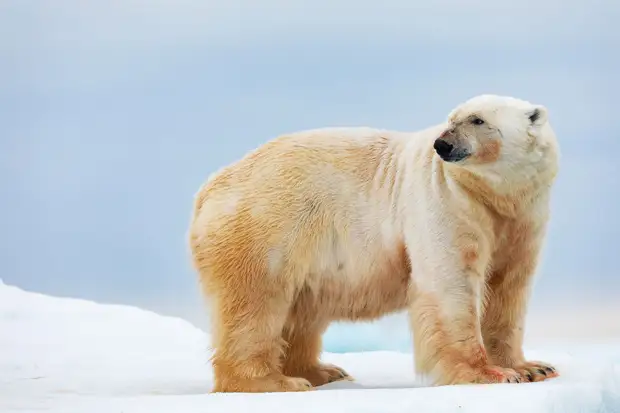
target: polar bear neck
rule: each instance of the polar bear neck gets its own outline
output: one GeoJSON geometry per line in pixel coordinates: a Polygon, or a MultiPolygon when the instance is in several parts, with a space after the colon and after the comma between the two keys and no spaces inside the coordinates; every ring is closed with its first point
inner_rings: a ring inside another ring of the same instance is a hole
{"type": "Polygon", "coordinates": [[[486,177],[464,168],[444,163],[443,168],[446,178],[454,181],[466,191],[472,195],[472,197],[501,215],[506,217],[515,218],[522,214],[527,213],[542,198],[546,198],[550,191],[555,175],[554,171],[549,171],[528,177],[529,179],[516,182],[508,182],[499,179],[495,181],[490,177],[486,177]]]}

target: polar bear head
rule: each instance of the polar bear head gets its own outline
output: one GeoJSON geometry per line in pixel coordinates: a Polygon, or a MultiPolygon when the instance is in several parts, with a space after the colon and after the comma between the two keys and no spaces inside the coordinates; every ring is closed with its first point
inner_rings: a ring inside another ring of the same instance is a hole
{"type": "Polygon", "coordinates": [[[548,111],[545,106],[510,97],[491,95],[481,95],[470,99],[456,107],[448,116],[447,127],[434,142],[434,148],[439,157],[445,162],[486,175],[491,175],[500,180],[530,179],[535,175],[548,171],[555,175],[558,153],[555,135],[548,121],[548,111]]]}

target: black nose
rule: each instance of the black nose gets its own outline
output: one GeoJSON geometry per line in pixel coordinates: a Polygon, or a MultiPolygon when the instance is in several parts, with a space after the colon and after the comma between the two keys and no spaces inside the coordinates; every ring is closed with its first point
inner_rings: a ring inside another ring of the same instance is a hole
{"type": "Polygon", "coordinates": [[[438,155],[443,158],[448,156],[450,154],[454,147],[453,145],[441,139],[436,139],[434,143],[434,148],[438,155]]]}

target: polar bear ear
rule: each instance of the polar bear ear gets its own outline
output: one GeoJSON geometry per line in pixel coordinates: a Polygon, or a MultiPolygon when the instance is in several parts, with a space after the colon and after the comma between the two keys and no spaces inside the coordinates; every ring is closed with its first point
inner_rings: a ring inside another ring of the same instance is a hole
{"type": "Polygon", "coordinates": [[[545,106],[540,105],[536,105],[529,109],[526,114],[530,122],[534,126],[540,126],[544,125],[547,121],[548,117],[548,112],[545,106]]]}

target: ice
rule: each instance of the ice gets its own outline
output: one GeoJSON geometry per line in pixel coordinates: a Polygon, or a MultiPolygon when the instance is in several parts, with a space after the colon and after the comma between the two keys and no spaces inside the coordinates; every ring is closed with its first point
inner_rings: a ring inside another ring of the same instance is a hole
{"type": "Polygon", "coordinates": [[[237,394],[211,394],[212,374],[208,361],[210,354],[208,335],[186,321],[127,306],[100,304],[79,299],[53,297],[26,291],[0,282],[0,412],[44,411],[101,413],[124,412],[199,412],[203,413],[282,412],[378,412],[529,412],[620,412],[620,339],[610,339],[605,342],[553,343],[525,349],[528,358],[549,361],[559,369],[561,376],[552,380],[536,383],[427,387],[413,374],[413,356],[410,352],[387,351],[369,351],[345,353],[323,353],[323,359],[341,366],[355,377],[356,381],[333,383],[305,393],[237,394]]]}

